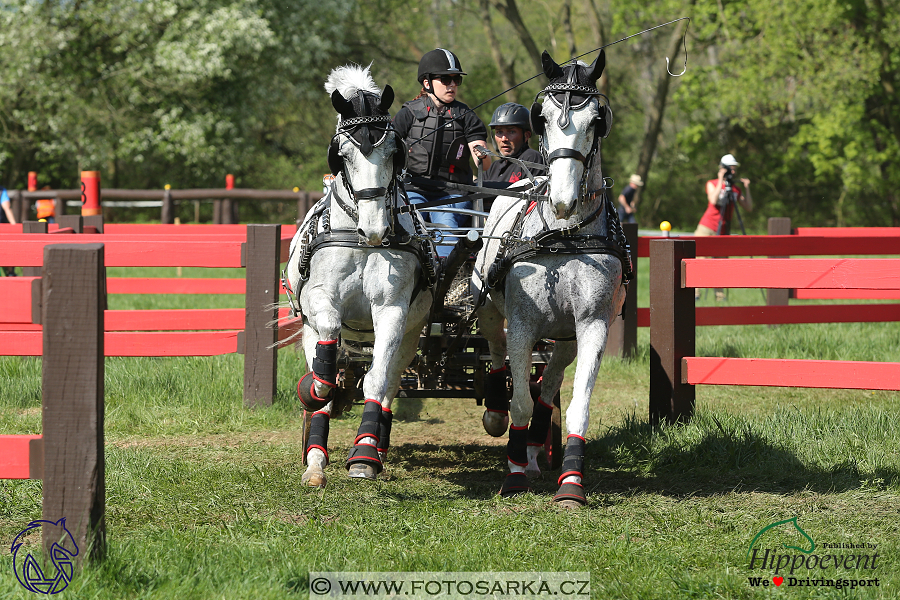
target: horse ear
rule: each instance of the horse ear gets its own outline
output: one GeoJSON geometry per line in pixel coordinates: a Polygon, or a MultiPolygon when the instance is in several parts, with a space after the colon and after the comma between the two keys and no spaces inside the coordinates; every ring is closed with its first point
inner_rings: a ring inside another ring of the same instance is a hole
{"type": "Polygon", "coordinates": [[[378,108],[383,112],[387,113],[394,100],[394,91],[390,85],[386,85],[381,95],[379,102],[378,108]]]}
{"type": "Polygon", "coordinates": [[[552,80],[563,76],[563,70],[552,58],[546,50],[542,54],[541,59],[544,73],[548,79],[552,80]]]}
{"type": "Polygon", "coordinates": [[[339,90],[335,90],[331,96],[332,104],[336,111],[340,114],[342,118],[351,118],[355,116],[355,113],[351,102],[343,97],[339,90]]]}
{"type": "Polygon", "coordinates": [[[600,77],[605,67],[605,51],[602,49],[597,57],[588,69],[587,78],[594,84],[600,77]]]}

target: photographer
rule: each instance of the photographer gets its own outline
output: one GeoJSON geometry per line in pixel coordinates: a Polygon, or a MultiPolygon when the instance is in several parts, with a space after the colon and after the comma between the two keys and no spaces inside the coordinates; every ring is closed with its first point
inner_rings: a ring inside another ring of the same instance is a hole
{"type": "Polygon", "coordinates": [[[750,180],[746,178],[740,178],[747,195],[735,184],[736,174],[736,167],[740,166],[732,154],[726,154],[720,161],[720,167],[718,173],[718,178],[707,181],[706,186],[708,205],[699,223],[694,236],[728,235],[736,203],[747,212],[751,212],[753,205],[750,190],[750,180]]]}
{"type": "MultiPolygon", "coordinates": [[[[739,164],[732,154],[727,154],[721,158],[717,178],[707,181],[706,190],[708,205],[694,233],[695,236],[729,235],[732,218],[737,204],[748,212],[752,211],[753,204],[750,189],[750,180],[746,178],[739,178],[747,195],[734,183],[737,177],[736,170],[739,164]]],[[[724,301],[726,297],[723,289],[715,289],[716,300],[724,301]]],[[[695,297],[699,299],[699,289],[695,297]]]]}

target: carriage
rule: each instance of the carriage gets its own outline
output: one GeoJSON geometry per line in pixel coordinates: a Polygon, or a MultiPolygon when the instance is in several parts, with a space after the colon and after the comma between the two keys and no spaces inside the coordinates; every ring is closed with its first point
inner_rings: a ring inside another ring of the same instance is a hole
{"type": "Polygon", "coordinates": [[[508,496],[531,490],[527,479],[540,473],[536,456],[543,445],[553,469],[562,467],[555,503],[572,508],[587,502],[581,480],[590,397],[606,343],[608,328],[621,308],[631,268],[627,245],[600,170],[599,141],[609,133],[613,115],[594,84],[605,66],[603,51],[593,63],[559,67],[545,51],[542,62],[550,84],[541,92],[549,101],[532,106],[532,127],[539,135],[549,174],[501,188],[413,179],[417,186],[439,186],[465,192],[475,201],[475,227],[449,231],[428,227],[419,211],[442,201],[410,205],[401,184],[407,149],[391,125],[392,88],[378,89],[365,67],[334,69],[325,86],[340,117],[327,157],[335,179],[328,194],[311,210],[292,241],[284,280],[293,312],[304,316],[303,345],[310,371],[299,380],[297,393],[304,408],[304,484],[324,487],[329,419],[361,400],[364,407],[360,426],[346,465],[351,477],[377,479],[388,449],[393,416],[389,407],[394,398],[471,398],[486,408],[482,423],[490,435],[510,434],[506,452],[510,471],[499,493],[508,496]],[[560,388],[565,368],[579,354],[572,401],[567,412],[567,444],[561,452],[560,388]],[[440,260],[434,245],[456,240],[450,255],[440,260]],[[477,209],[485,197],[497,197],[489,215],[477,209]]]}

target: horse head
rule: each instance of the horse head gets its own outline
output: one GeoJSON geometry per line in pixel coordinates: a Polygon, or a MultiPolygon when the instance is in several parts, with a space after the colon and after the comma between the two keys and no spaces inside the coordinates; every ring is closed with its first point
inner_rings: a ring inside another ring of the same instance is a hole
{"type": "Polygon", "coordinates": [[[541,150],[547,163],[550,182],[549,197],[555,216],[562,220],[570,219],[591,184],[603,183],[599,165],[599,139],[607,135],[613,118],[607,104],[600,103],[602,96],[595,85],[605,66],[605,54],[602,50],[591,66],[581,62],[559,66],[545,50],[542,57],[544,72],[551,83],[538,94],[546,96],[542,103],[535,102],[531,109],[532,130],[541,137],[541,150]]]}
{"type": "Polygon", "coordinates": [[[333,174],[337,176],[335,191],[339,205],[356,223],[357,234],[369,246],[378,246],[389,235],[393,221],[392,211],[396,177],[405,165],[406,152],[401,140],[393,129],[389,112],[394,96],[392,88],[387,85],[382,92],[373,84],[367,68],[341,67],[333,71],[325,87],[331,92],[332,104],[340,115],[336,132],[329,147],[328,162],[333,174]]]}

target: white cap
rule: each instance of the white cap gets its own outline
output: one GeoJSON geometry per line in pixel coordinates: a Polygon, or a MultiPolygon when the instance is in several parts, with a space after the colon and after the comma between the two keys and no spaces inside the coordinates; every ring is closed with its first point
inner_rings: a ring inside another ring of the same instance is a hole
{"type": "Polygon", "coordinates": [[[632,174],[629,179],[629,183],[634,186],[641,187],[644,185],[643,181],[640,175],[636,174],[632,174]]]}
{"type": "Polygon", "coordinates": [[[732,154],[726,154],[720,159],[720,164],[726,166],[739,166],[739,164],[735,158],[732,154]]]}

